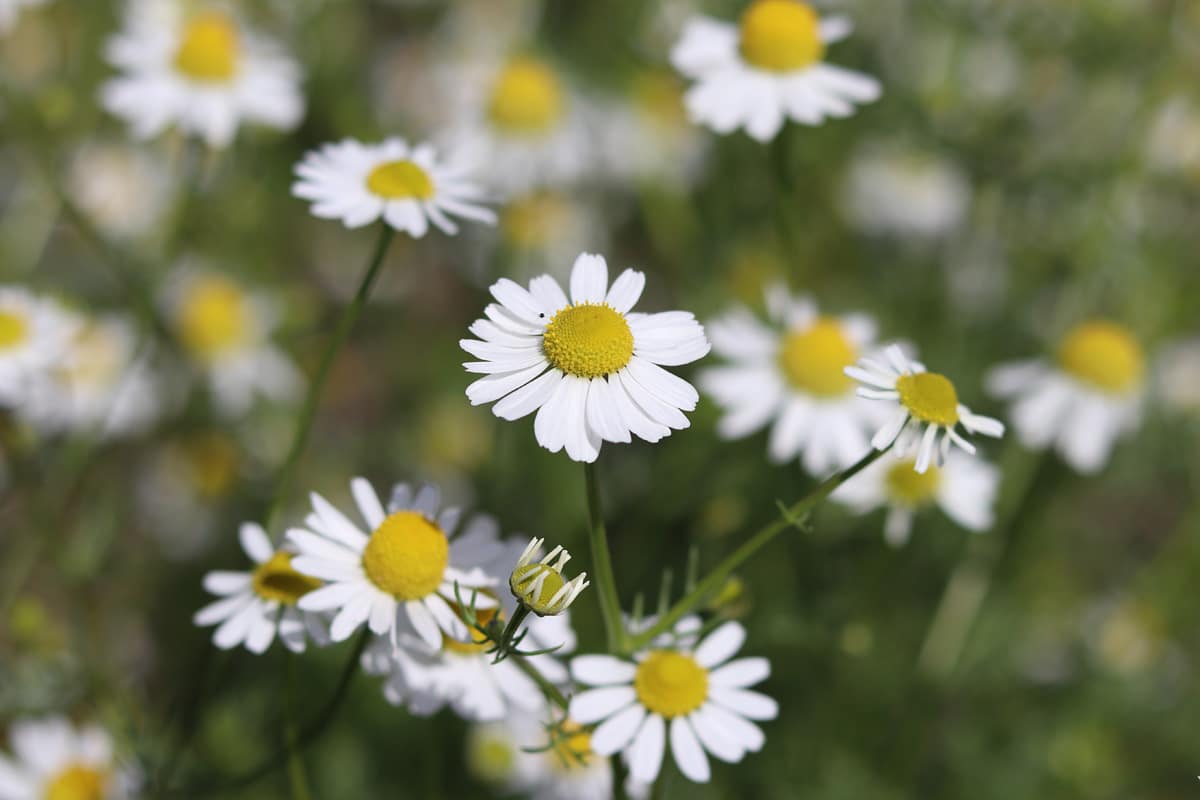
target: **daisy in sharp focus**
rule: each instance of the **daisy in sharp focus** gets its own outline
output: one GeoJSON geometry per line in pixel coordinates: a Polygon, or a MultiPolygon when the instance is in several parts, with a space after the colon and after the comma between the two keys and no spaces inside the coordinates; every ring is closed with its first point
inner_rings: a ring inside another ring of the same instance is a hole
{"type": "Polygon", "coordinates": [[[44,4],[48,0],[0,0],[0,34],[7,33],[15,28],[18,17],[22,9],[44,4]]]}
{"type": "Polygon", "coordinates": [[[13,756],[0,753],[0,797],[4,800],[119,800],[136,796],[138,777],[134,769],[120,764],[115,757],[112,739],[105,731],[94,725],[75,726],[65,717],[48,717],[40,719],[19,719],[10,726],[7,737],[13,756]]]}
{"type": "Polygon", "coordinates": [[[63,309],[56,301],[38,296],[23,288],[12,286],[0,286],[0,406],[17,406],[27,401],[35,383],[43,378],[47,370],[56,365],[66,352],[79,324],[79,318],[63,309]]]}
{"type": "Polygon", "coordinates": [[[710,349],[703,329],[690,312],[631,313],[645,286],[644,274],[628,268],[609,287],[607,266],[603,257],[584,253],[575,261],[570,280],[570,298],[550,275],[532,279],[527,290],[505,278],[492,285],[491,293],[498,302],[485,308],[486,319],[477,320],[468,329],[479,338],[459,341],[464,350],[481,360],[463,364],[468,372],[485,374],[466,389],[472,405],[495,402],[493,412],[500,418],[514,421],[537,411],[533,430],[539,444],[554,453],[564,449],[573,461],[594,462],[604,441],[630,443],[632,434],[652,443],[690,424],[683,411],[693,411],[699,398],[692,385],[662,368],[683,365],[703,357],[710,349]]]}
{"type": "Polygon", "coordinates": [[[938,464],[943,463],[952,443],[971,455],[976,448],[955,429],[960,424],[969,433],[998,438],[1004,434],[1004,426],[999,420],[974,413],[959,402],[954,384],[942,374],[927,371],[921,363],[909,360],[898,345],[890,345],[884,351],[886,362],[864,357],[854,366],[845,368],[846,375],[867,385],[857,389],[860,396],[873,400],[897,402],[889,419],[877,432],[870,443],[877,450],[891,449],[896,456],[902,458],[915,448],[917,452],[914,468],[917,473],[925,473],[936,458],[938,464]],[[943,435],[939,445],[937,437],[940,431],[943,435]]]}
{"type": "Polygon", "coordinates": [[[609,655],[577,656],[570,665],[573,679],[593,688],[575,693],[568,708],[571,718],[584,725],[599,723],[591,733],[591,747],[596,753],[609,756],[622,751],[634,780],[651,784],[657,778],[668,742],[673,758],[683,774],[694,782],[707,782],[711,776],[707,753],[727,763],[738,763],[747,752],[757,752],[766,740],[761,730],[750,720],[769,720],[777,717],[777,702],[748,688],[769,676],[770,666],[765,658],[732,659],[745,640],[745,629],[737,622],[726,622],[695,643],[698,618],[681,619],[674,640],[664,638],[629,661],[609,655]]]}
{"type": "Polygon", "coordinates": [[[725,135],[743,127],[758,142],[774,139],[787,118],[806,125],[818,125],[828,118],[849,117],[857,104],[872,102],[880,96],[880,85],[874,78],[823,62],[826,46],[848,36],[852,26],[843,18],[820,19],[811,6],[798,0],[756,0],[744,11],[739,26],[702,16],[689,21],[671,54],[672,63],[681,73],[697,82],[684,99],[691,119],[725,135]]]}
{"type": "Polygon", "coordinates": [[[433,146],[426,143],[410,146],[402,139],[392,137],[378,144],[364,144],[349,138],[308,153],[295,169],[297,180],[292,189],[294,195],[312,202],[312,213],[317,217],[339,219],[349,228],[362,227],[382,218],[389,226],[417,238],[423,237],[431,223],[450,236],[458,232],[453,216],[488,224],[496,222],[495,213],[481,204],[485,194],[470,178],[470,171],[461,165],[441,162],[433,146]]]}
{"type": "Polygon", "coordinates": [[[766,292],[769,326],[741,307],[708,324],[715,353],[733,363],[703,370],[698,381],[703,390],[714,397],[725,413],[718,423],[718,434],[731,439],[744,437],[772,422],[767,451],[772,462],[783,463],[799,456],[807,472],[821,478],[833,470],[848,467],[870,450],[869,437],[888,416],[877,404],[857,396],[854,382],[844,374],[844,369],[874,347],[875,323],[862,313],[837,317],[821,315],[811,298],[791,295],[782,285],[772,285],[766,292]]]}
{"type": "Polygon", "coordinates": [[[212,640],[219,649],[229,649],[244,644],[247,649],[258,654],[265,652],[276,637],[292,652],[303,652],[308,638],[320,645],[328,641],[327,624],[320,615],[297,608],[299,599],[323,585],[321,581],[300,573],[291,566],[294,553],[274,547],[262,526],[255,523],[243,523],[239,530],[239,540],[243,549],[255,566],[249,572],[213,571],[205,575],[203,583],[206,590],[220,598],[197,612],[192,619],[197,626],[218,626],[212,640]]]}
{"type": "Polygon", "coordinates": [[[1145,379],[1144,353],[1141,345],[1128,328],[1108,320],[1090,320],[1071,329],[1059,344],[1055,362],[1037,359],[1009,363],[990,370],[986,383],[992,395],[1012,400],[1011,417],[1021,443],[1033,449],[1055,448],[1072,467],[1081,472],[1095,472],[1104,465],[1117,439],[1136,430],[1141,421],[1145,379]]]}

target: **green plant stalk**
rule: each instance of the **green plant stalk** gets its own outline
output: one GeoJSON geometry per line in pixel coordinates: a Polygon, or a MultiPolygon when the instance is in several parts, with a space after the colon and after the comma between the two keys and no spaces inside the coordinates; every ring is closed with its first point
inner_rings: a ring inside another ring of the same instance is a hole
{"type": "Polygon", "coordinates": [[[593,562],[593,572],[600,599],[600,605],[608,650],[614,653],[623,651],[628,637],[623,624],[603,515],[600,503],[594,463],[584,463],[589,515],[589,539],[593,562]]]}
{"type": "Polygon", "coordinates": [[[493,664],[509,656],[512,648],[512,641],[516,637],[519,628],[531,612],[523,602],[519,602],[513,615],[508,621],[497,640],[497,652],[493,664]]]}
{"type": "Polygon", "coordinates": [[[297,746],[298,730],[294,709],[295,661],[293,653],[285,649],[285,677],[283,702],[285,747],[287,751],[289,784],[293,800],[311,800],[312,796],[304,764],[297,746]]]}
{"type": "Polygon", "coordinates": [[[569,702],[567,697],[532,665],[525,656],[515,654],[511,657],[521,671],[538,685],[544,696],[565,712],[568,710],[569,702]]]}

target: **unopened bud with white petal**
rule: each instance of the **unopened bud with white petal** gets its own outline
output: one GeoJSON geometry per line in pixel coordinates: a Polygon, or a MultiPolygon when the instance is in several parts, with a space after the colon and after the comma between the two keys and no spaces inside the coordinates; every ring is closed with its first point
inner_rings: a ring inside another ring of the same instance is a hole
{"type": "Polygon", "coordinates": [[[562,569],[572,556],[559,545],[539,561],[533,561],[545,540],[535,537],[525,549],[510,577],[509,583],[511,592],[520,603],[538,616],[554,616],[564,611],[589,584],[586,580],[586,573],[582,573],[567,582],[562,575],[562,569]]]}

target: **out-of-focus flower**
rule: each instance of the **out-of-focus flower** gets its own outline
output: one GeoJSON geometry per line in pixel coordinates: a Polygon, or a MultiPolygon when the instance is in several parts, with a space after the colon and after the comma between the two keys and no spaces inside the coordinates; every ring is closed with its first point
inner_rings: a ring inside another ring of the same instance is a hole
{"type": "Polygon", "coordinates": [[[857,104],[872,102],[880,96],[880,85],[874,78],[823,62],[827,45],[848,36],[852,27],[846,19],[830,17],[822,21],[810,6],[798,0],[754,0],[737,25],[705,17],[691,18],[671,54],[672,63],[681,73],[697,82],[684,100],[692,120],[725,135],[743,127],[757,141],[769,141],[777,135],[787,118],[806,125],[819,125],[827,118],[849,117],[857,104]]]}
{"type": "Polygon", "coordinates": [[[569,715],[580,724],[601,723],[592,731],[591,748],[601,756],[623,751],[634,780],[651,784],[658,776],[668,736],[675,761],[685,776],[696,782],[707,782],[711,776],[707,753],[732,764],[740,761],[747,752],[759,751],[764,743],[764,734],[751,720],[770,720],[778,715],[776,701],[746,688],[767,678],[771,670],[766,658],[743,658],[730,661],[745,641],[745,629],[737,622],[726,622],[691,647],[698,619],[682,620],[678,630],[691,635],[637,654],[632,662],[609,655],[577,656],[571,663],[572,677],[584,685],[598,687],[579,692],[570,701],[569,715]]]}
{"type": "Polygon", "coordinates": [[[589,584],[586,580],[586,571],[567,581],[561,573],[571,555],[559,545],[539,561],[533,562],[544,541],[540,538],[533,538],[523,552],[509,578],[510,590],[519,603],[540,616],[553,616],[563,612],[589,584]]]}
{"type": "Polygon", "coordinates": [[[220,598],[194,614],[193,622],[199,626],[218,625],[213,638],[214,644],[223,650],[244,644],[247,649],[258,654],[264,653],[276,637],[292,652],[303,652],[308,638],[320,645],[328,641],[327,624],[320,615],[300,610],[297,605],[300,598],[323,585],[320,581],[297,572],[291,564],[294,553],[273,547],[265,530],[256,523],[244,523],[239,530],[239,540],[245,553],[255,564],[254,570],[246,572],[214,571],[206,574],[203,581],[205,589],[220,598]]]}
{"type": "Polygon", "coordinates": [[[584,254],[577,259],[570,280],[570,301],[556,280],[547,275],[532,279],[527,290],[504,278],[490,288],[497,302],[485,308],[486,319],[477,320],[469,330],[480,339],[461,339],[463,349],[482,360],[463,364],[468,371],[487,375],[468,386],[467,395],[474,405],[498,401],[492,411],[503,419],[516,420],[536,411],[535,434],[540,445],[554,453],[564,449],[574,461],[594,462],[604,441],[630,443],[632,434],[652,443],[690,424],[683,412],[693,410],[699,398],[692,385],[661,368],[689,363],[705,355],[710,348],[702,327],[690,312],[629,313],[644,289],[645,274],[627,268],[609,288],[607,265],[601,256],[584,254]]]}
{"type": "Polygon", "coordinates": [[[295,195],[313,202],[312,213],[320,218],[340,218],[347,227],[358,228],[382,218],[387,224],[416,238],[423,237],[431,223],[450,236],[459,229],[450,217],[455,216],[489,224],[495,223],[495,213],[479,203],[484,199],[484,192],[470,180],[466,168],[453,163],[440,163],[433,147],[425,143],[410,147],[403,139],[391,138],[379,144],[366,144],[347,139],[308,153],[295,170],[298,179],[292,190],[295,195]]]}
{"type": "Polygon", "coordinates": [[[718,432],[725,438],[742,438],[773,421],[767,452],[774,462],[784,462],[800,456],[806,470],[816,476],[824,476],[832,469],[848,467],[870,450],[869,437],[888,416],[879,405],[856,395],[854,382],[843,371],[873,346],[876,327],[872,319],[860,313],[838,317],[822,316],[811,298],[791,295],[784,286],[775,284],[765,292],[770,325],[765,325],[744,308],[737,308],[708,325],[715,353],[732,361],[732,365],[705,369],[698,378],[702,389],[714,397],[725,413],[718,423],[718,432]]]}
{"type": "Polygon", "coordinates": [[[924,473],[917,473],[913,459],[877,461],[839,487],[830,497],[848,505],[861,515],[884,505],[888,510],[883,535],[889,544],[899,547],[909,540],[915,514],[925,507],[936,505],[955,522],[971,531],[984,531],[992,526],[994,515],[994,506],[1001,474],[995,466],[982,460],[951,452],[940,467],[931,465],[924,473]]]}
{"type": "Polygon", "coordinates": [[[197,433],[170,443],[152,455],[134,482],[139,508],[145,519],[142,527],[154,537],[167,557],[177,559],[193,558],[211,543],[219,518],[218,510],[236,483],[242,470],[242,456],[235,442],[223,433],[209,431],[197,433]]]}
{"type": "Polygon", "coordinates": [[[591,750],[590,733],[569,718],[553,725],[544,724],[537,715],[513,712],[501,722],[474,726],[468,736],[468,762],[475,773],[489,783],[501,785],[505,790],[528,796],[535,800],[609,800],[612,796],[612,772],[609,759],[596,754],[591,750]]]}
{"type": "Polygon", "coordinates": [[[43,378],[46,371],[59,363],[76,332],[79,322],[76,316],[67,312],[54,300],[37,296],[26,289],[14,286],[0,286],[0,406],[17,406],[27,401],[35,383],[43,378]]]}
{"type": "Polygon", "coordinates": [[[15,27],[17,20],[19,14],[23,8],[35,6],[44,4],[48,0],[0,0],[0,34],[4,34],[10,31],[15,27]]]}
{"type": "Polygon", "coordinates": [[[116,800],[135,796],[138,780],[136,769],[118,762],[114,754],[112,739],[104,730],[94,725],[86,725],[76,728],[66,717],[48,717],[39,719],[21,719],[14,722],[7,732],[13,756],[0,755],[0,796],[7,800],[116,800]]]}
{"type": "Polygon", "coordinates": [[[875,148],[865,152],[854,161],[845,180],[842,195],[843,212],[860,229],[873,234],[887,233],[919,237],[938,237],[952,232],[962,222],[970,201],[970,185],[960,170],[948,161],[922,154],[875,148]]]}
{"type": "Polygon", "coordinates": [[[936,458],[938,464],[944,463],[952,443],[969,454],[975,454],[974,446],[954,430],[959,423],[968,432],[997,438],[1003,435],[1004,426],[999,420],[974,413],[958,401],[957,392],[952,382],[942,374],[927,371],[923,364],[908,359],[898,345],[891,345],[884,350],[886,362],[863,357],[856,366],[846,367],[845,374],[867,385],[857,389],[859,395],[869,399],[895,402],[896,406],[887,422],[876,433],[871,443],[878,450],[891,449],[896,456],[902,458],[916,447],[917,453],[914,470],[924,474],[936,458]],[[939,446],[937,441],[939,431],[944,432],[939,446]]]}
{"type": "Polygon", "coordinates": [[[1097,472],[1106,462],[1116,439],[1135,430],[1141,421],[1145,379],[1144,354],[1140,343],[1126,327],[1108,320],[1092,320],[1073,327],[1058,345],[1056,364],[1040,358],[996,366],[987,377],[988,389],[996,396],[1014,400],[1010,414],[1022,444],[1035,450],[1053,446],[1072,467],[1082,472],[1097,472]]]}
{"type": "Polygon", "coordinates": [[[200,136],[209,147],[220,148],[230,145],[242,120],[285,130],[294,129],[303,115],[304,101],[299,89],[300,68],[275,42],[247,29],[231,10],[215,2],[195,10],[179,0],[128,0],[124,30],[110,40],[106,51],[109,62],[123,73],[103,86],[100,99],[107,110],[127,121],[135,138],[152,138],[176,124],[183,132],[200,136]]]}
{"type": "Polygon", "coordinates": [[[499,230],[504,247],[511,252],[515,267],[521,274],[532,276],[547,273],[564,278],[568,276],[566,268],[581,251],[597,249],[609,240],[603,212],[592,199],[568,192],[542,190],[514,197],[499,211],[499,230]]]}
{"type": "Polygon", "coordinates": [[[604,110],[603,123],[596,127],[604,165],[600,176],[623,181],[641,181],[657,187],[683,188],[693,183],[703,167],[707,146],[706,137],[688,121],[683,104],[684,88],[677,77],[668,73],[645,71],[635,76],[627,91],[625,101],[620,103],[610,102],[604,110]]]}
{"type": "Polygon", "coordinates": [[[1193,101],[1181,96],[1170,98],[1158,111],[1148,131],[1146,142],[1146,157],[1151,166],[1165,172],[1179,172],[1200,178],[1200,111],[1193,101]]]}
{"type": "Polygon", "coordinates": [[[120,237],[140,236],[149,232],[161,221],[169,205],[171,182],[163,166],[146,153],[129,146],[107,143],[93,142],[84,145],[73,155],[67,176],[67,186],[70,195],[85,213],[106,233],[120,237]]]}
{"type": "Polygon", "coordinates": [[[1200,412],[1200,336],[1176,342],[1161,349],[1157,362],[1156,373],[1157,391],[1164,406],[1175,411],[1186,412],[1200,412]]]}

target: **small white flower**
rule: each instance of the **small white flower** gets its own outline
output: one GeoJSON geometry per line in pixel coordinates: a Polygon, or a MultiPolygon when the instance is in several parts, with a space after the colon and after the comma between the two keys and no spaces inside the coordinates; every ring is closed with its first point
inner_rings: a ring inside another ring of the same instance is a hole
{"type": "Polygon", "coordinates": [[[974,454],[975,447],[954,429],[960,424],[968,432],[997,438],[1003,435],[1004,427],[999,420],[975,414],[959,402],[954,384],[942,374],[926,371],[924,365],[908,359],[899,346],[891,345],[885,349],[886,362],[870,358],[860,359],[858,366],[846,367],[845,374],[867,385],[857,390],[860,396],[873,400],[894,401],[896,406],[887,422],[876,433],[871,443],[878,450],[892,449],[895,456],[903,458],[916,446],[915,471],[924,474],[936,457],[939,464],[943,463],[951,445],[955,444],[969,454],[974,454]],[[939,446],[936,439],[940,430],[943,436],[939,446]]]}
{"type": "Polygon", "coordinates": [[[13,286],[0,286],[0,406],[18,406],[27,401],[36,382],[43,379],[48,369],[58,364],[65,353],[79,325],[79,318],[67,312],[54,300],[37,296],[25,289],[13,286]]]}
{"type": "Polygon", "coordinates": [[[564,449],[574,461],[594,462],[604,441],[630,443],[632,434],[652,443],[690,424],[684,412],[694,410],[699,396],[691,385],[661,367],[684,365],[704,356],[710,348],[702,327],[690,312],[676,311],[651,314],[629,313],[643,291],[645,275],[627,268],[609,288],[607,265],[601,256],[584,254],[576,260],[570,280],[570,299],[550,275],[532,279],[527,290],[504,278],[490,288],[498,303],[485,308],[486,319],[477,320],[468,330],[480,338],[459,341],[464,350],[482,360],[464,363],[467,371],[487,375],[468,386],[467,395],[473,405],[496,402],[493,411],[500,418],[514,421],[537,411],[534,428],[538,443],[553,453],[564,449]]]}
{"type": "Polygon", "coordinates": [[[1035,449],[1054,447],[1073,468],[1082,472],[1095,472],[1104,465],[1117,438],[1136,430],[1141,421],[1145,376],[1144,357],[1141,345],[1128,329],[1111,321],[1095,320],[1080,324],[1068,332],[1059,345],[1055,364],[1041,358],[996,366],[987,376],[987,387],[995,396],[1012,399],[1011,417],[1022,444],[1035,449]]]}
{"type": "Polygon", "coordinates": [[[36,6],[44,4],[48,0],[0,0],[0,35],[10,31],[15,27],[19,13],[24,8],[36,6]]]}
{"type": "Polygon", "coordinates": [[[163,162],[145,149],[127,145],[102,142],[87,142],[72,155],[66,180],[69,195],[105,233],[118,237],[132,237],[151,233],[171,207],[172,180],[163,162]]]}
{"type": "Polygon", "coordinates": [[[104,730],[94,725],[86,725],[76,728],[65,717],[47,717],[39,719],[19,719],[12,724],[6,735],[13,755],[0,754],[0,796],[6,800],[57,800],[61,798],[100,798],[118,800],[135,796],[139,777],[135,768],[119,763],[114,754],[112,739],[104,730]]]}
{"type": "Polygon", "coordinates": [[[880,96],[879,82],[868,76],[823,62],[826,46],[848,36],[852,26],[843,18],[820,19],[810,6],[797,0],[754,0],[737,25],[705,17],[691,18],[671,54],[672,63],[681,73],[697,82],[685,98],[691,119],[724,135],[741,128],[758,141],[773,140],[787,118],[806,125],[819,125],[827,118],[849,117],[857,104],[872,102],[880,96]]]}
{"type": "Polygon", "coordinates": [[[672,754],[683,775],[696,782],[708,782],[711,773],[707,753],[732,764],[740,761],[746,753],[760,750],[766,738],[752,721],[776,718],[778,705],[769,697],[746,689],[769,676],[770,666],[765,658],[744,658],[730,661],[744,643],[745,629],[737,622],[726,622],[693,646],[698,619],[683,619],[675,630],[681,636],[672,644],[657,644],[628,661],[608,655],[577,656],[570,665],[573,679],[595,688],[579,692],[571,699],[569,715],[580,724],[601,723],[592,731],[591,746],[597,754],[610,755],[623,751],[633,779],[648,784],[657,779],[668,737],[672,754]]]}
{"type": "Polygon", "coordinates": [[[586,571],[568,581],[564,580],[562,569],[572,556],[563,548],[558,545],[539,561],[534,561],[545,539],[533,538],[523,552],[509,578],[510,591],[520,604],[527,607],[539,616],[552,616],[563,612],[589,584],[586,580],[586,571]]]}
{"type": "Polygon", "coordinates": [[[233,13],[216,3],[195,12],[179,0],[128,0],[124,30],[110,40],[106,51],[109,62],[123,73],[103,86],[100,99],[107,110],[129,122],[134,137],[144,139],[156,136],[175,124],[186,133],[198,135],[211,147],[222,148],[230,145],[242,120],[285,130],[293,129],[303,116],[304,102],[299,90],[300,68],[276,44],[246,29],[233,13]]]}
{"type": "Polygon", "coordinates": [[[887,416],[878,404],[856,396],[854,382],[844,374],[844,369],[874,347],[875,323],[864,314],[850,314],[839,317],[823,316],[809,297],[791,296],[785,288],[776,284],[765,292],[770,325],[765,325],[743,307],[731,311],[708,325],[715,353],[734,363],[704,370],[699,377],[700,388],[712,395],[725,413],[718,423],[718,433],[725,438],[743,438],[773,421],[768,446],[769,458],[778,464],[800,456],[807,472],[822,478],[832,470],[850,466],[870,450],[869,438],[887,416]]]}
{"type": "Polygon", "coordinates": [[[468,170],[457,164],[440,162],[433,146],[424,143],[411,147],[402,139],[390,138],[378,144],[364,144],[349,138],[308,153],[295,169],[297,180],[292,189],[294,195],[312,202],[312,213],[320,218],[341,219],[348,228],[362,227],[381,218],[390,226],[418,238],[423,237],[431,223],[448,235],[456,234],[459,229],[451,217],[459,217],[489,224],[496,222],[494,212],[480,204],[484,197],[483,191],[470,180],[468,170]]]}
{"type": "Polygon", "coordinates": [[[854,225],[869,233],[934,238],[952,233],[963,221],[971,201],[971,187],[962,171],[950,161],[923,153],[900,151],[887,147],[874,146],[856,157],[844,182],[841,199],[845,214],[854,225]]]}

